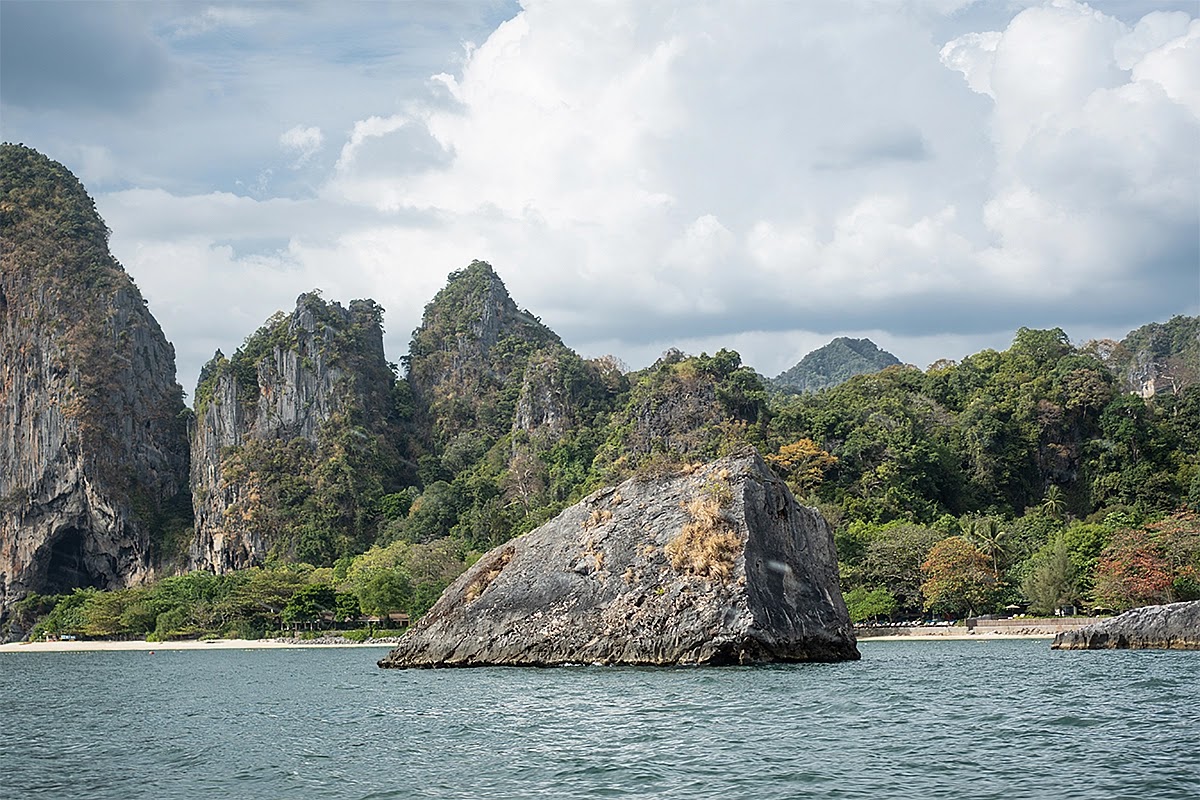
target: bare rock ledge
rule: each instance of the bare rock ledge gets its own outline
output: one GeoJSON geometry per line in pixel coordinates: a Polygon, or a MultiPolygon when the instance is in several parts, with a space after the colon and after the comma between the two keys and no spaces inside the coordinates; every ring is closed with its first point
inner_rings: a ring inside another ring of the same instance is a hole
{"type": "Polygon", "coordinates": [[[683,474],[633,480],[594,493],[543,526],[487,553],[445,591],[437,603],[378,665],[391,668],[502,665],[622,664],[629,665],[709,665],[852,660],[860,658],[840,590],[831,529],[817,510],[801,507],[755,452],[722,459],[683,474]]]}
{"type": "Polygon", "coordinates": [[[1076,650],[1093,649],[1155,649],[1200,650],[1200,600],[1135,608],[1118,616],[1057,635],[1052,644],[1053,649],[1076,650]]]}

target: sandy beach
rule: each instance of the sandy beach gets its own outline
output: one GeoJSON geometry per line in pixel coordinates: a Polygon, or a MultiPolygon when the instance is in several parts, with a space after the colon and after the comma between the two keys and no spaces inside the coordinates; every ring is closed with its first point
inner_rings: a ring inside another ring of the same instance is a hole
{"type": "Polygon", "coordinates": [[[983,641],[1013,639],[1038,639],[1053,640],[1055,633],[1023,633],[1019,634],[999,633],[979,633],[975,634],[963,632],[961,633],[933,634],[901,634],[879,635],[862,635],[856,637],[859,642],[870,641],[961,641],[966,640],[983,641]]]}
{"type": "MultiPolygon", "coordinates": [[[[9,643],[0,645],[0,653],[31,653],[109,651],[172,651],[284,649],[361,648],[387,649],[395,646],[393,642],[345,643],[332,643],[305,641],[221,639],[160,642],[148,642],[143,640],[125,641],[65,641],[9,643]]],[[[984,641],[1008,639],[1054,639],[1053,633],[1022,634],[957,632],[932,634],[924,633],[858,636],[859,641],[948,641],[965,640],[984,641]]]]}
{"type": "Polygon", "coordinates": [[[394,643],[385,642],[375,643],[332,643],[297,641],[226,639],[190,640],[162,642],[148,642],[143,640],[125,641],[49,641],[9,643],[0,645],[0,653],[86,652],[91,651],[169,651],[279,649],[308,649],[337,647],[348,648],[367,648],[384,649],[394,647],[394,643]]]}

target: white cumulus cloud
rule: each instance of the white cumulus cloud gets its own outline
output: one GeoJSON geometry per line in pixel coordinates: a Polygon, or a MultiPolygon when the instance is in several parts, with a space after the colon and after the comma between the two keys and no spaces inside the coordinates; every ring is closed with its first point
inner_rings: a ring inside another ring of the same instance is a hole
{"type": "Polygon", "coordinates": [[[322,149],[324,138],[321,128],[313,126],[306,127],[302,125],[297,125],[281,134],[279,138],[280,145],[295,157],[292,168],[300,168],[322,149]]]}
{"type": "MultiPolygon", "coordinates": [[[[493,263],[515,297],[587,356],[611,352],[638,367],[670,345],[693,349],[740,348],[747,363],[773,375],[834,335],[865,335],[918,365],[986,346],[1004,347],[1015,328],[1061,326],[1074,335],[1120,335],[1147,320],[1200,311],[1200,22],[1169,0],[1149,2],[1140,18],[1128,17],[1130,4],[1054,0],[989,5],[961,0],[649,3],[637,0],[526,0],[473,44],[438,40],[421,66],[404,61],[405,11],[373,30],[368,49],[352,33],[372,23],[353,6],[320,17],[333,31],[310,61],[272,62],[265,26],[249,18],[203,18],[198,23],[236,32],[259,49],[205,60],[199,54],[222,37],[195,34],[175,74],[192,76],[186,96],[197,117],[164,121],[153,142],[185,131],[229,179],[205,186],[186,147],[177,158],[182,179],[171,185],[170,155],[146,146],[146,168],[113,121],[81,146],[104,148],[92,171],[140,178],[97,199],[114,233],[113,246],[152,300],[169,308],[177,349],[191,360],[224,330],[226,350],[301,292],[319,286],[334,300],[371,295],[388,309],[387,351],[398,360],[424,305],[452,271],[479,257],[493,263]],[[260,145],[225,161],[213,145],[236,123],[260,145]],[[237,317],[214,322],[230,286],[240,286],[237,317]],[[231,109],[229,117],[203,116],[209,106],[231,109]]],[[[255,7],[298,42],[313,38],[302,13],[287,6],[255,7]]]]}

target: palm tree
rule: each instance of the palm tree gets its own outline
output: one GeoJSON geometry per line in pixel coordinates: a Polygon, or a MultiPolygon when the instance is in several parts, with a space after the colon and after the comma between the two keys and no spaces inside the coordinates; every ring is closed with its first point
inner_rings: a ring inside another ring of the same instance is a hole
{"type": "Polygon", "coordinates": [[[1006,542],[1008,538],[1008,532],[1002,529],[1000,521],[993,517],[972,519],[966,527],[966,538],[990,559],[992,563],[994,578],[999,581],[999,566],[1001,558],[1006,554],[1006,542]]]}
{"type": "Polygon", "coordinates": [[[1054,519],[1061,519],[1065,506],[1065,501],[1063,498],[1062,491],[1058,485],[1051,484],[1046,490],[1041,508],[1046,513],[1054,519]]]}

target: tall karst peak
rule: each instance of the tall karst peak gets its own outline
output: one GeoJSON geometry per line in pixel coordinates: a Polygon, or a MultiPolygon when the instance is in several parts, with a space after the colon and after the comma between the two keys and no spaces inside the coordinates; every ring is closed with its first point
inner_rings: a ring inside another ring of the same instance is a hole
{"type": "Polygon", "coordinates": [[[565,349],[559,337],[532,314],[517,307],[501,280],[486,262],[474,261],[466,268],[451,274],[446,285],[425,308],[421,326],[414,332],[410,348],[408,378],[421,417],[422,436],[430,446],[443,447],[456,436],[476,432],[493,440],[505,434],[512,425],[516,401],[530,356],[539,351],[565,349]]]}
{"type": "Polygon", "coordinates": [[[781,389],[797,392],[816,391],[838,385],[856,375],[876,372],[901,363],[894,355],[880,349],[869,339],[838,337],[826,345],[808,354],[796,365],[780,374],[772,382],[781,389]]]}
{"type": "Polygon", "coordinates": [[[367,511],[379,497],[398,488],[405,471],[395,377],[383,354],[381,308],[371,300],[352,300],[348,308],[312,292],[300,295],[292,314],[276,313],[228,359],[219,352],[203,369],[196,395],[196,423],[192,439],[192,482],[195,498],[196,532],[191,553],[196,566],[222,571],[260,564],[272,557],[325,563],[371,544],[378,521],[367,511]]]}
{"type": "Polygon", "coordinates": [[[0,145],[0,466],[0,609],[30,592],[55,593],[82,587],[117,587],[145,581],[163,564],[178,560],[190,526],[185,408],[175,376],[174,353],[135,285],[107,249],[107,229],[82,185],[65,167],[25,146],[0,145]]]}

